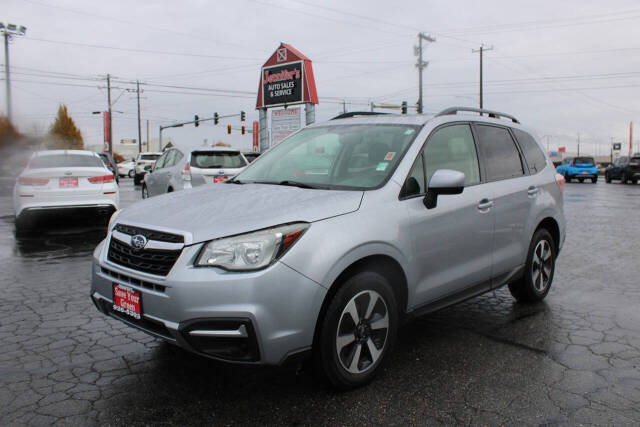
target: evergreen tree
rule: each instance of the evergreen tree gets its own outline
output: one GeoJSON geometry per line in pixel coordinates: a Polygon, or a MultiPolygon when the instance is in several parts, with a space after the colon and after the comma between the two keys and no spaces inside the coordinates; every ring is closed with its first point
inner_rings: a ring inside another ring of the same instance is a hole
{"type": "Polygon", "coordinates": [[[84,146],[83,139],[80,131],[76,126],[73,120],[69,115],[66,105],[63,104],[59,107],[57,116],[49,131],[50,138],[46,145],[51,149],[74,149],[83,150],[84,146]]]}

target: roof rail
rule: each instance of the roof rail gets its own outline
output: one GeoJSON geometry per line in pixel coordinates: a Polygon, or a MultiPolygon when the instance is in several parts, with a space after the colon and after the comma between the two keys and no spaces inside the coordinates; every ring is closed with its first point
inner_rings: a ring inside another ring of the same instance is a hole
{"type": "Polygon", "coordinates": [[[521,123],[518,119],[511,115],[503,113],[490,110],[483,109],[470,107],[451,107],[446,109],[439,112],[436,116],[450,115],[454,115],[460,112],[476,112],[481,114],[483,113],[487,114],[490,118],[505,118],[509,119],[515,123],[521,123]]]}
{"type": "Polygon", "coordinates": [[[331,120],[341,119],[354,117],[357,116],[378,115],[385,115],[390,113],[383,112],[361,111],[351,111],[353,112],[348,112],[344,113],[332,118],[331,120]]]}

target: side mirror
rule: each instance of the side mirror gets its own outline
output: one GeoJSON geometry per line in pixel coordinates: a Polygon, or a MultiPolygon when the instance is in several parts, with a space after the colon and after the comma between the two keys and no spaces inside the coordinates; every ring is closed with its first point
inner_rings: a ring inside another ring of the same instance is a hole
{"type": "Polygon", "coordinates": [[[151,172],[151,171],[153,167],[153,165],[146,165],[145,167],[144,165],[144,170],[150,172],[151,172]]]}
{"type": "Polygon", "coordinates": [[[432,176],[428,185],[428,190],[423,201],[424,204],[427,209],[434,209],[437,205],[437,199],[438,195],[449,195],[460,194],[463,192],[465,180],[465,174],[461,172],[447,169],[438,169],[432,176]]]}

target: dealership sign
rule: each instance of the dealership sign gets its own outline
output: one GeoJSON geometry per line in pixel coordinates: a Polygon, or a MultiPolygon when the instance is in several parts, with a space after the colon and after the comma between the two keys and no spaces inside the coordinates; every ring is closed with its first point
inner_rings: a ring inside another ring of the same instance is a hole
{"type": "Polygon", "coordinates": [[[311,60],[291,46],[281,42],[280,47],[276,50],[262,67],[256,109],[301,104],[306,103],[317,104],[318,100],[313,73],[311,60]]]}

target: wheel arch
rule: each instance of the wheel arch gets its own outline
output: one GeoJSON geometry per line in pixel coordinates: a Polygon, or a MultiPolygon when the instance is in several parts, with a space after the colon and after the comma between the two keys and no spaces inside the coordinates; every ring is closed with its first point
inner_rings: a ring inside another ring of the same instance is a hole
{"type": "Polygon", "coordinates": [[[559,252],[561,242],[560,241],[561,236],[560,232],[560,228],[558,223],[554,217],[548,216],[540,221],[535,229],[533,235],[540,229],[546,229],[551,235],[554,240],[556,254],[560,253],[559,252]]]}
{"type": "Polygon", "coordinates": [[[406,313],[408,301],[408,284],[406,274],[400,263],[394,258],[385,254],[375,254],[366,256],[355,261],[348,265],[337,277],[330,286],[322,304],[316,322],[313,341],[314,346],[318,339],[320,326],[324,318],[331,301],[342,285],[350,278],[356,274],[363,271],[375,271],[387,278],[396,292],[398,310],[401,317],[406,313]]]}

